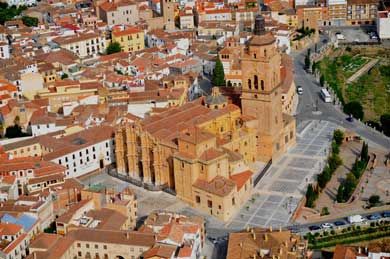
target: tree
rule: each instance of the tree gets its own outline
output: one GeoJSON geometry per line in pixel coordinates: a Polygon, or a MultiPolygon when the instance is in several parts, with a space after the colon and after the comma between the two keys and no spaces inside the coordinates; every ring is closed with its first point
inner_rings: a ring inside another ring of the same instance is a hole
{"type": "Polygon", "coordinates": [[[318,184],[321,189],[325,188],[326,184],[330,181],[331,178],[333,173],[330,168],[329,166],[325,166],[325,167],[321,173],[320,175],[319,173],[317,180],[318,184]]]}
{"type": "Polygon", "coordinates": [[[329,207],[323,207],[321,211],[321,216],[328,215],[330,214],[328,208],[329,207]]]}
{"type": "Polygon", "coordinates": [[[106,49],[106,54],[111,54],[116,53],[121,51],[121,47],[119,43],[117,42],[111,42],[106,49]]]}
{"type": "Polygon", "coordinates": [[[368,152],[368,144],[365,142],[363,142],[360,156],[361,161],[365,162],[366,163],[367,163],[369,159],[368,152]]]}
{"type": "Polygon", "coordinates": [[[64,73],[61,75],[61,78],[62,80],[68,78],[69,77],[68,74],[64,73]]]}
{"type": "Polygon", "coordinates": [[[15,124],[15,125],[7,127],[5,137],[8,138],[14,138],[23,137],[27,135],[28,134],[23,133],[22,130],[21,126],[20,126],[17,124],[15,124]]]}
{"type": "Polygon", "coordinates": [[[332,153],[338,155],[340,151],[339,145],[334,141],[333,140],[331,145],[332,151],[332,153]]]}
{"type": "Polygon", "coordinates": [[[344,196],[344,200],[347,201],[350,197],[355,189],[357,184],[357,180],[355,176],[351,173],[348,173],[345,182],[344,187],[345,185],[344,196]]]}
{"type": "Polygon", "coordinates": [[[333,135],[333,139],[337,145],[341,145],[344,139],[344,134],[342,130],[338,129],[334,131],[333,135]]]}
{"type": "Polygon", "coordinates": [[[344,188],[345,190],[344,185],[342,182],[339,186],[337,193],[336,199],[338,203],[339,202],[340,203],[345,202],[344,197],[344,191],[345,193],[344,188]]]}
{"type": "Polygon", "coordinates": [[[27,16],[23,16],[22,19],[23,24],[29,27],[34,27],[38,26],[39,21],[38,18],[34,17],[27,16]]]}
{"type": "Polygon", "coordinates": [[[351,115],[355,118],[358,119],[363,120],[364,116],[364,113],[362,105],[357,101],[352,101],[348,103],[344,106],[344,112],[349,115],[351,115]]]}
{"type": "Polygon", "coordinates": [[[323,75],[321,75],[320,78],[320,83],[321,87],[324,87],[325,81],[325,79],[323,75]]]}
{"type": "Polygon", "coordinates": [[[380,196],[376,195],[373,195],[369,197],[369,202],[371,206],[375,206],[379,204],[380,202],[380,196]]]}
{"type": "Polygon", "coordinates": [[[316,71],[317,67],[317,62],[313,62],[312,64],[312,68],[311,68],[313,73],[316,71]]]}
{"type": "Polygon", "coordinates": [[[312,208],[314,207],[314,203],[317,195],[312,185],[313,184],[309,184],[307,188],[306,197],[306,202],[305,206],[308,207],[312,208]]]}
{"type": "Polygon", "coordinates": [[[216,62],[216,64],[213,72],[212,83],[215,86],[225,86],[225,77],[222,63],[220,59],[218,58],[216,62]]]}
{"type": "Polygon", "coordinates": [[[310,57],[309,55],[306,55],[305,60],[305,69],[309,69],[311,64],[310,57]]]}
{"type": "Polygon", "coordinates": [[[343,163],[342,160],[339,155],[335,154],[333,154],[328,158],[328,162],[330,170],[332,173],[343,163]]]}
{"type": "Polygon", "coordinates": [[[385,135],[390,136],[390,113],[385,114],[381,115],[380,120],[381,126],[385,135]]]}

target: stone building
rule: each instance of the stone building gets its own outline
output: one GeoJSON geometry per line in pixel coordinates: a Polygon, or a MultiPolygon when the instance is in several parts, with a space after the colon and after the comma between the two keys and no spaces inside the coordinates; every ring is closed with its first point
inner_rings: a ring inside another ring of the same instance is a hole
{"type": "Polygon", "coordinates": [[[251,127],[252,119],[241,114],[239,107],[227,103],[227,99],[219,93],[218,88],[214,88],[211,96],[194,101],[147,118],[142,121],[123,125],[116,130],[116,152],[118,173],[147,188],[154,190],[168,187],[176,191],[178,197],[191,204],[203,210],[224,220],[228,219],[234,213],[230,209],[238,208],[249,196],[251,189],[251,174],[246,165],[255,161],[256,155],[255,144],[255,132],[251,127]],[[209,189],[212,185],[215,189],[209,189]]]}
{"type": "Polygon", "coordinates": [[[116,131],[116,157],[118,174],[148,189],[157,190],[168,188],[175,191],[178,197],[204,212],[227,221],[250,196],[252,188],[252,172],[247,168],[250,164],[258,160],[267,162],[278,157],[295,143],[295,119],[282,111],[282,96],[283,91],[280,71],[281,56],[276,47],[276,40],[273,35],[264,31],[264,19],[257,17],[255,34],[243,50],[241,57],[242,85],[241,102],[242,110],[238,105],[228,104],[227,98],[220,93],[218,88],[213,88],[211,96],[203,97],[179,107],[173,107],[164,112],[148,117],[141,121],[122,124],[116,131]]]}
{"type": "Polygon", "coordinates": [[[295,143],[295,119],[291,116],[283,113],[281,99],[282,89],[280,69],[281,61],[281,56],[275,45],[276,38],[270,33],[265,32],[264,25],[264,20],[261,16],[257,16],[255,24],[255,34],[248,42],[241,59],[241,66],[243,82],[242,93],[241,97],[242,113],[257,118],[257,133],[256,137],[257,143],[257,160],[267,161],[279,157],[289,147],[295,143]]]}
{"type": "Polygon", "coordinates": [[[274,230],[270,229],[248,228],[245,230],[240,232],[232,233],[229,236],[227,254],[226,259],[247,258],[278,258],[282,259],[293,258],[307,258],[307,241],[305,241],[298,235],[291,234],[291,231],[274,230]]]}

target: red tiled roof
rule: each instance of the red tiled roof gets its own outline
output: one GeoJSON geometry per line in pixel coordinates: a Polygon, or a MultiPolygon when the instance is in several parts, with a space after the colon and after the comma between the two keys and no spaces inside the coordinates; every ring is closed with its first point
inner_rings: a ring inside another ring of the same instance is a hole
{"type": "Polygon", "coordinates": [[[236,174],[230,176],[230,179],[235,182],[238,191],[240,190],[251,177],[253,173],[252,171],[249,170],[236,174]]]}

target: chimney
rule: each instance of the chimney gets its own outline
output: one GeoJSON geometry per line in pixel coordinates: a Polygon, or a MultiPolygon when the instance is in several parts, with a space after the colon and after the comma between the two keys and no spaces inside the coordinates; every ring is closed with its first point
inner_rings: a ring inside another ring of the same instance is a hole
{"type": "Polygon", "coordinates": [[[253,241],[254,240],[256,240],[256,233],[252,232],[253,241]]]}
{"type": "Polygon", "coordinates": [[[279,226],[279,232],[282,232],[282,228],[283,227],[279,226]]]}
{"type": "Polygon", "coordinates": [[[361,252],[361,247],[359,245],[358,250],[358,254],[361,254],[362,250],[361,252]]]}
{"type": "Polygon", "coordinates": [[[264,241],[267,241],[268,239],[267,233],[265,233],[264,236],[264,241]]]}
{"type": "Polygon", "coordinates": [[[246,231],[249,232],[250,232],[250,229],[249,224],[246,228],[246,231]]]}
{"type": "Polygon", "coordinates": [[[269,232],[272,232],[272,226],[269,227],[269,232]]]}
{"type": "Polygon", "coordinates": [[[126,232],[126,238],[129,239],[130,237],[130,233],[128,232],[126,232]]]}

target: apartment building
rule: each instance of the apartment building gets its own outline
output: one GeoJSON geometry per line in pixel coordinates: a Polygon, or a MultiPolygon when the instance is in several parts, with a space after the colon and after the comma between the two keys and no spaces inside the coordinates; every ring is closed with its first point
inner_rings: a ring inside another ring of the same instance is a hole
{"type": "Polygon", "coordinates": [[[11,259],[9,258],[16,259],[20,259],[24,258],[27,254],[28,247],[30,239],[21,226],[16,224],[10,223],[0,223],[0,241],[1,239],[0,248],[0,258],[11,259]]]}
{"type": "Polygon", "coordinates": [[[55,138],[42,136],[41,145],[43,146],[44,152],[43,158],[48,161],[52,161],[66,167],[66,178],[78,177],[82,175],[87,174],[99,169],[102,169],[111,164],[115,161],[113,133],[113,128],[109,126],[99,126],[87,129],[82,131],[64,136],[55,138]]]}
{"type": "Polygon", "coordinates": [[[98,93],[98,89],[103,87],[101,83],[95,81],[91,82],[83,82],[72,80],[67,79],[67,80],[58,81],[51,83],[45,88],[37,92],[36,96],[41,99],[48,99],[50,112],[56,112],[63,107],[65,103],[74,102],[86,97],[95,95],[98,93]]]}
{"type": "Polygon", "coordinates": [[[116,1],[112,1],[110,0],[99,5],[98,12],[99,18],[103,20],[108,26],[121,25],[133,25],[139,21],[139,11],[136,3],[131,1],[126,0],[116,1]]]}
{"type": "Polygon", "coordinates": [[[114,149],[113,128],[109,126],[98,126],[86,129],[80,128],[80,132],[71,132],[67,133],[63,131],[26,139],[16,142],[8,144],[3,146],[5,152],[16,157],[35,156],[41,157],[46,161],[50,161],[66,167],[65,174],[66,178],[78,177],[106,167],[115,161],[114,149]]]}
{"type": "Polygon", "coordinates": [[[390,29],[389,31],[390,25],[390,11],[388,10],[386,11],[382,11],[378,12],[377,23],[376,21],[377,28],[377,32],[380,39],[390,39],[390,29]]]}
{"type": "Polygon", "coordinates": [[[270,258],[306,258],[307,256],[308,248],[307,241],[303,240],[299,235],[295,235],[290,232],[291,231],[273,230],[271,226],[270,229],[250,228],[248,227],[247,229],[239,232],[229,234],[227,253],[226,259],[247,258],[251,258],[255,255],[259,255],[259,257],[270,258]]]}
{"type": "Polygon", "coordinates": [[[194,27],[194,16],[193,11],[191,7],[185,7],[184,9],[179,12],[179,21],[180,29],[193,29],[194,27]]]}
{"type": "Polygon", "coordinates": [[[73,35],[67,36],[55,37],[52,41],[60,46],[61,48],[66,49],[72,52],[81,58],[89,57],[98,55],[100,53],[104,53],[106,48],[106,42],[105,37],[98,34],[94,32],[89,32],[85,33],[78,33],[73,35]]]}
{"type": "Polygon", "coordinates": [[[11,100],[15,100],[18,99],[18,90],[16,86],[10,83],[6,80],[1,80],[0,78],[0,107],[6,106],[11,100]]]}
{"type": "Polygon", "coordinates": [[[364,25],[375,24],[376,20],[377,20],[377,16],[379,1],[377,0],[347,0],[347,21],[348,25],[364,25]]]}
{"type": "Polygon", "coordinates": [[[328,11],[329,21],[329,25],[336,26],[343,26],[347,24],[347,1],[345,0],[327,0],[328,11]]]}
{"type": "Polygon", "coordinates": [[[0,159],[0,176],[15,176],[17,180],[18,184],[18,189],[19,195],[26,194],[46,189],[57,184],[63,183],[65,175],[65,167],[52,162],[44,161],[37,157],[21,157],[23,158],[5,159],[0,159]]]}
{"type": "Polygon", "coordinates": [[[131,52],[143,50],[145,47],[145,38],[144,31],[135,27],[130,27],[118,26],[113,28],[112,35],[112,41],[114,42],[118,42],[121,46],[122,50],[126,52],[131,52]]]}

